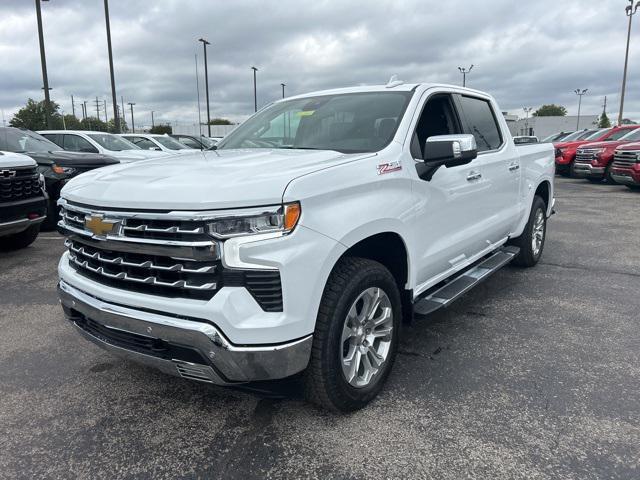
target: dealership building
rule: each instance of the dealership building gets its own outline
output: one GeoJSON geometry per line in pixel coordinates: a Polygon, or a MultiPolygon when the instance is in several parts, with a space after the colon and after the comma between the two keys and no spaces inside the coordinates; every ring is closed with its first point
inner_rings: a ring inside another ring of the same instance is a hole
{"type": "Polygon", "coordinates": [[[541,116],[525,118],[518,118],[517,116],[506,113],[504,115],[512,135],[516,136],[527,135],[531,135],[536,136],[541,139],[557,132],[567,132],[597,127],[599,115],[581,115],[579,119],[579,125],[577,116],[541,116]]]}

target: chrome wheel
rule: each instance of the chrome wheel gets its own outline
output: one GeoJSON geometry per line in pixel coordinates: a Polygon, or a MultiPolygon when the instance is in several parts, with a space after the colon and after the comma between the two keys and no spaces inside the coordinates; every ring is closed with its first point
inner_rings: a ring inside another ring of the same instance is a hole
{"type": "Polygon", "coordinates": [[[537,210],[532,231],[532,239],[531,237],[532,251],[535,258],[540,254],[542,247],[544,239],[545,231],[545,221],[544,212],[540,209],[537,210]]]}
{"type": "Polygon", "coordinates": [[[362,388],[368,386],[383,367],[390,352],[393,330],[393,311],[389,297],[381,288],[373,287],[365,290],[356,298],[348,312],[344,322],[341,340],[341,361],[343,374],[348,383],[357,388],[362,388]]]}

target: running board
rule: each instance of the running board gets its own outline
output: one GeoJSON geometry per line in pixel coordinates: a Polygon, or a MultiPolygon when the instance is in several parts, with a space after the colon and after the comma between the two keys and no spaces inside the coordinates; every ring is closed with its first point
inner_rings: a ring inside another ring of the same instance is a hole
{"type": "Polygon", "coordinates": [[[458,298],[475,286],[508,263],[518,254],[520,249],[514,246],[509,246],[498,249],[488,257],[457,276],[448,281],[445,285],[428,292],[417,299],[414,303],[414,314],[420,316],[425,316],[441,308],[446,307],[458,298]]]}

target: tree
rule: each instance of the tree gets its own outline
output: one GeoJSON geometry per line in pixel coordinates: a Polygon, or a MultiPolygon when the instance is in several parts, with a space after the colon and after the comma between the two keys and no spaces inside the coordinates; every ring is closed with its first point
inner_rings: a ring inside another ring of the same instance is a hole
{"type": "Polygon", "coordinates": [[[597,124],[598,128],[607,128],[611,127],[611,124],[610,120],[606,114],[607,113],[603,111],[603,112],[600,117],[597,124]]]}
{"type": "MultiPolygon", "coordinates": [[[[45,101],[37,102],[29,97],[26,105],[19,110],[12,118],[9,123],[10,127],[23,128],[31,130],[45,130],[48,128],[45,115],[45,101]]],[[[53,128],[62,128],[62,119],[59,110],[59,105],[51,100],[51,116],[53,128]]]]}
{"type": "Polygon", "coordinates": [[[233,125],[233,121],[232,123],[230,120],[222,118],[213,118],[215,119],[211,119],[209,123],[211,125],[233,125]]]}
{"type": "Polygon", "coordinates": [[[567,110],[564,106],[552,104],[545,104],[538,108],[532,115],[535,116],[567,116],[567,110]]]}
{"type": "Polygon", "coordinates": [[[171,126],[167,124],[168,125],[156,125],[152,127],[149,131],[149,133],[154,134],[172,134],[172,128],[171,126]]]}

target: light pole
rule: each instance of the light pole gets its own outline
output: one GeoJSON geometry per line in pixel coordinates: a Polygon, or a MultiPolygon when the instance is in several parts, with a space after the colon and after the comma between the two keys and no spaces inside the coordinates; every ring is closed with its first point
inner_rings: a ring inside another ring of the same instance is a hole
{"type": "Polygon", "coordinates": [[[624,65],[622,85],[620,99],[620,105],[618,117],[618,125],[621,125],[623,120],[623,113],[625,93],[628,62],[630,39],[630,35],[633,15],[635,14],[637,10],[640,5],[640,1],[633,5],[633,0],[628,0],[629,4],[626,6],[625,11],[626,15],[629,17],[628,26],[628,31],[626,45],[625,60],[624,65]]]}
{"type": "Polygon", "coordinates": [[[253,67],[249,67],[253,70],[253,76],[254,96],[254,112],[257,112],[257,97],[256,78],[256,73],[258,70],[255,66],[251,66],[253,67]]]}
{"type": "Polygon", "coordinates": [[[286,84],[282,83],[280,84],[282,88],[282,98],[285,98],[285,88],[286,84]]]}
{"type": "Polygon", "coordinates": [[[589,90],[587,89],[578,89],[574,90],[574,93],[579,96],[578,114],[577,119],[577,125],[576,130],[580,129],[579,128],[580,115],[581,107],[581,102],[582,96],[589,90]]]}
{"type": "Polygon", "coordinates": [[[526,132],[525,135],[529,135],[529,127],[528,120],[530,111],[531,113],[532,107],[523,107],[523,109],[526,115],[525,124],[525,128],[526,132]]]}
{"type": "Polygon", "coordinates": [[[151,111],[151,117],[152,129],[155,126],[154,121],[154,111],[151,111]]]}
{"type": "Polygon", "coordinates": [[[209,98],[209,88],[208,75],[207,52],[207,45],[210,45],[210,42],[203,38],[199,38],[201,39],[197,40],[203,43],[204,53],[205,77],[205,91],[207,110],[207,118],[208,136],[211,137],[210,111],[209,98]]]}
{"type": "Polygon", "coordinates": [[[462,72],[463,78],[463,87],[466,87],[466,75],[471,71],[474,66],[473,63],[468,69],[463,67],[458,67],[458,68],[461,74],[462,72]]]}
{"type": "Polygon", "coordinates": [[[42,71],[43,81],[43,85],[45,100],[45,118],[48,129],[52,129],[51,117],[50,98],[49,92],[50,90],[48,80],[43,32],[41,9],[41,0],[35,0],[37,23],[42,71]]]}
{"type": "Polygon", "coordinates": [[[110,72],[110,78],[114,116],[114,121],[116,133],[122,133],[122,131],[119,119],[117,105],[117,98],[116,94],[114,73],[110,26],[110,22],[108,4],[108,0],[104,0],[105,19],[108,51],[108,55],[110,72]]]}
{"type": "Polygon", "coordinates": [[[132,128],[132,133],[135,133],[134,114],[133,110],[133,106],[136,104],[132,102],[128,102],[128,104],[130,107],[131,114],[132,128]]]}

